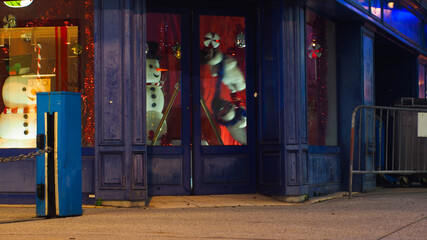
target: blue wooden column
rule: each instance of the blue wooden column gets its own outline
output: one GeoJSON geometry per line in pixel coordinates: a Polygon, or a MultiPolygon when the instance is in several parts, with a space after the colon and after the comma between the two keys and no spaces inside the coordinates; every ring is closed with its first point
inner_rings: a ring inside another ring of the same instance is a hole
{"type": "Polygon", "coordinates": [[[279,0],[275,1],[261,1],[260,34],[260,51],[259,98],[259,105],[258,124],[259,129],[258,144],[259,173],[258,186],[258,191],[263,194],[274,195],[302,195],[307,193],[305,185],[308,179],[307,170],[308,141],[307,136],[306,111],[304,40],[305,27],[304,10],[298,1],[290,1],[279,0]]]}
{"type": "MultiPolygon", "coordinates": [[[[351,120],[353,109],[359,105],[375,105],[374,86],[374,34],[360,23],[354,22],[340,22],[337,26],[337,48],[339,53],[338,60],[339,91],[338,96],[338,100],[340,133],[340,142],[342,157],[341,167],[342,177],[341,181],[343,191],[348,189],[349,166],[350,146],[351,120]]],[[[375,176],[366,174],[362,176],[358,175],[354,176],[353,187],[354,191],[366,191],[375,187],[375,176]]]]}
{"type": "Polygon", "coordinates": [[[95,189],[97,199],[108,200],[123,200],[136,201],[146,199],[147,182],[146,177],[146,146],[144,133],[145,119],[145,53],[145,20],[144,16],[145,0],[95,0],[95,102],[96,133],[95,154],[96,158],[95,169],[95,189]]]}

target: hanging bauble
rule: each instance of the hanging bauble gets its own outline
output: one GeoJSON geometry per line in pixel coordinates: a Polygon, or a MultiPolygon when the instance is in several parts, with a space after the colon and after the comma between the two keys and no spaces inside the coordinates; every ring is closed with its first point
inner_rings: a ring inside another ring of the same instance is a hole
{"type": "Polygon", "coordinates": [[[181,59],[182,54],[181,51],[181,47],[178,42],[172,47],[172,48],[174,55],[177,59],[181,59]]]}
{"type": "Polygon", "coordinates": [[[308,53],[309,58],[314,58],[314,59],[318,58],[323,54],[320,51],[321,46],[313,41],[311,45],[308,48],[309,55],[308,53]]]}
{"type": "Polygon", "coordinates": [[[16,26],[16,17],[14,15],[10,14],[6,16],[3,19],[3,23],[4,23],[3,27],[6,28],[12,28],[16,26]]]}
{"type": "Polygon", "coordinates": [[[82,46],[80,44],[76,43],[75,42],[75,46],[74,44],[71,49],[72,49],[74,55],[80,55],[82,52],[82,46]]]}
{"type": "Polygon", "coordinates": [[[29,5],[34,1],[32,0],[18,0],[16,1],[4,1],[5,5],[7,5],[9,7],[16,8],[20,8],[25,7],[29,5]]]}
{"type": "Polygon", "coordinates": [[[206,34],[204,38],[204,44],[206,47],[213,48],[217,48],[220,44],[220,39],[219,35],[213,32],[210,32],[206,34]]]}
{"type": "Polygon", "coordinates": [[[235,43],[238,48],[245,48],[246,45],[245,40],[245,34],[243,33],[241,33],[237,35],[236,38],[235,43]]]}

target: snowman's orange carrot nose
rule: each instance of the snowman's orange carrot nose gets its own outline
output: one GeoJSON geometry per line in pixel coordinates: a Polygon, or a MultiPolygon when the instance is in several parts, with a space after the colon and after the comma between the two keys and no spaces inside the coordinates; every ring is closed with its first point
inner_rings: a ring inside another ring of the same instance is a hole
{"type": "Polygon", "coordinates": [[[158,71],[168,71],[168,69],[158,68],[155,69],[158,71]]]}
{"type": "Polygon", "coordinates": [[[36,95],[37,91],[35,89],[31,89],[31,93],[32,95],[36,95]]]}

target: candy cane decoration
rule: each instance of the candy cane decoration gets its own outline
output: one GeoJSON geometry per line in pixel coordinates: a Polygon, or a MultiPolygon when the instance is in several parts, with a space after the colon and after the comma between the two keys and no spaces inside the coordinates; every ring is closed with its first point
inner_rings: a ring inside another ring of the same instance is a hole
{"type": "Polygon", "coordinates": [[[42,48],[41,44],[38,43],[35,47],[35,51],[36,51],[38,55],[37,66],[37,78],[39,81],[41,77],[40,77],[41,61],[41,48],[42,48]]]}

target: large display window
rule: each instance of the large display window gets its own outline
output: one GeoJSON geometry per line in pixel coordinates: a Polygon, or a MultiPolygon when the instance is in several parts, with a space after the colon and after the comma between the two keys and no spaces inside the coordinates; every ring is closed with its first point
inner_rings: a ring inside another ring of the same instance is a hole
{"type": "Polygon", "coordinates": [[[202,144],[211,145],[247,145],[246,79],[245,17],[217,16],[200,16],[200,47],[202,54],[202,65],[200,71],[201,86],[200,91],[202,108],[201,115],[202,144]]]}
{"type": "MultiPolygon", "coordinates": [[[[200,97],[194,104],[201,104],[200,119],[201,130],[200,141],[202,146],[225,145],[246,145],[247,141],[246,124],[246,95],[245,22],[245,17],[215,16],[201,15],[199,21],[199,46],[201,58],[200,67],[200,97]]],[[[181,49],[182,42],[181,37],[181,14],[148,13],[147,17],[146,86],[146,142],[152,146],[181,146],[183,137],[182,106],[183,97],[181,89],[182,83],[182,54],[189,54],[190,50],[181,49]]]]}
{"type": "Polygon", "coordinates": [[[147,13],[147,49],[146,58],[147,60],[146,73],[146,136],[148,145],[163,146],[180,146],[182,143],[182,122],[181,77],[181,15],[177,14],[147,13]]]}
{"type": "Polygon", "coordinates": [[[94,146],[94,99],[93,46],[93,1],[61,0],[28,0],[26,1],[7,1],[1,2],[0,12],[2,21],[2,28],[0,28],[0,85],[1,89],[0,100],[0,148],[36,148],[36,140],[37,92],[57,91],[82,92],[82,146],[94,146]]]}
{"type": "Polygon", "coordinates": [[[311,11],[307,10],[306,15],[306,37],[307,55],[306,59],[307,83],[307,96],[308,110],[307,114],[308,122],[308,131],[309,145],[325,146],[332,146],[337,145],[337,108],[336,104],[337,100],[336,79],[336,58],[335,25],[334,23],[318,15],[311,11]]]}

